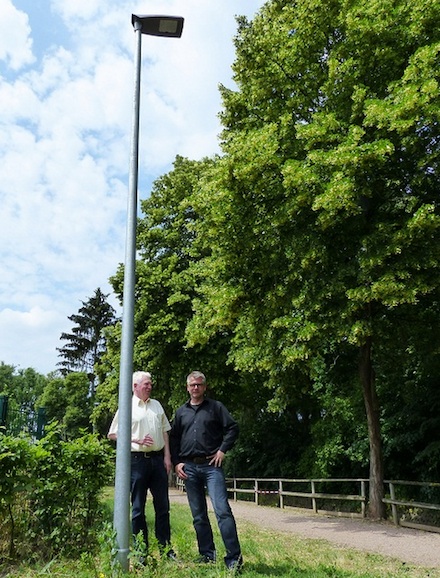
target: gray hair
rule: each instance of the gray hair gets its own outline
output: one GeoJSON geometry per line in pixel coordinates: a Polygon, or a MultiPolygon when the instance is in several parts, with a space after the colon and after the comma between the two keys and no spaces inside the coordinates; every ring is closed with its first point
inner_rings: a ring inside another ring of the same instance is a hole
{"type": "Polygon", "coordinates": [[[202,372],[198,371],[193,371],[187,376],[187,380],[186,381],[188,386],[191,378],[202,378],[202,383],[205,384],[206,384],[206,378],[204,374],[202,372]]]}
{"type": "Polygon", "coordinates": [[[132,382],[132,386],[134,390],[134,385],[138,383],[144,378],[152,379],[150,373],[145,371],[137,371],[133,373],[132,382]]]}

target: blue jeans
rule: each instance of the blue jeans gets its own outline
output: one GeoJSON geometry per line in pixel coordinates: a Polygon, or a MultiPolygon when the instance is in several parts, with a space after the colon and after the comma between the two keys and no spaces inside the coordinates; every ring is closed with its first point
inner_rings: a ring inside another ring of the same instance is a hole
{"type": "Polygon", "coordinates": [[[200,555],[215,560],[216,556],[212,530],[208,516],[207,503],[205,489],[206,488],[210,497],[219,528],[226,550],[225,562],[227,566],[241,560],[241,550],[238,538],[235,520],[228,501],[226,485],[223,469],[207,464],[200,465],[190,462],[185,462],[184,470],[188,477],[185,481],[186,491],[193,519],[193,523],[196,533],[200,555]]]}
{"type": "Polygon", "coordinates": [[[155,535],[160,547],[166,548],[170,543],[170,510],[168,488],[168,479],[162,455],[146,457],[141,453],[132,453],[131,458],[131,491],[132,513],[132,529],[133,535],[137,536],[141,531],[145,542],[146,547],[148,550],[148,530],[145,514],[145,510],[148,488],[152,495],[155,514],[155,535]]]}

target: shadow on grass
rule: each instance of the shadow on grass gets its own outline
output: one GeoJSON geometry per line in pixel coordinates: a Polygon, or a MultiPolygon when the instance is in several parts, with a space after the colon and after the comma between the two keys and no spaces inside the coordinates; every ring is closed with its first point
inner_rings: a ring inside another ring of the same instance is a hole
{"type": "MultiPolygon", "coordinates": [[[[282,576],[294,578],[298,577],[305,578],[312,578],[311,573],[307,570],[295,566],[286,562],[270,565],[263,563],[247,563],[246,561],[243,574],[245,577],[247,573],[257,576],[282,576]]],[[[316,573],[312,576],[316,578],[316,573]]]]}
{"type": "Polygon", "coordinates": [[[243,575],[256,576],[282,576],[288,578],[351,578],[353,574],[336,568],[333,566],[319,564],[316,568],[302,568],[292,563],[284,562],[271,565],[264,563],[245,563],[243,575]]]}

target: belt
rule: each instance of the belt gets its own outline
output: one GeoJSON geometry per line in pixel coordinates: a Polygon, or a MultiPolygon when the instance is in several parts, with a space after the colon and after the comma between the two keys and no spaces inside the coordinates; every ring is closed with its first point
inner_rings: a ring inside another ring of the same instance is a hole
{"type": "Polygon", "coordinates": [[[131,453],[132,457],[140,457],[149,458],[159,456],[163,456],[164,454],[163,450],[158,450],[160,451],[146,451],[148,452],[140,451],[132,451],[131,453]]]}
{"type": "Polygon", "coordinates": [[[211,456],[188,456],[190,457],[185,457],[184,460],[187,461],[192,462],[196,464],[205,464],[213,457],[211,456]]]}

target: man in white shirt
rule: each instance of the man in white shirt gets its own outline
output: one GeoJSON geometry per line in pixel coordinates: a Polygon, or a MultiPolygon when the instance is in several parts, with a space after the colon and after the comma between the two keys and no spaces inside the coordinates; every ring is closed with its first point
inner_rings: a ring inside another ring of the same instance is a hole
{"type": "MultiPolygon", "coordinates": [[[[132,532],[136,537],[141,531],[148,552],[148,531],[145,513],[145,508],[148,490],[152,493],[155,513],[155,534],[161,551],[174,560],[176,556],[174,552],[170,547],[170,510],[168,488],[168,475],[172,468],[170,453],[168,432],[171,428],[168,420],[160,403],[150,397],[152,389],[152,379],[149,372],[139,371],[133,374],[132,420],[131,437],[131,492],[132,514],[132,532]]],[[[118,412],[116,412],[108,433],[108,439],[116,440],[118,431],[118,412]]]]}

